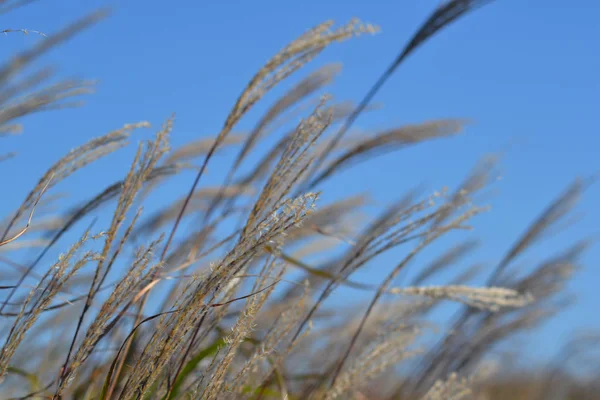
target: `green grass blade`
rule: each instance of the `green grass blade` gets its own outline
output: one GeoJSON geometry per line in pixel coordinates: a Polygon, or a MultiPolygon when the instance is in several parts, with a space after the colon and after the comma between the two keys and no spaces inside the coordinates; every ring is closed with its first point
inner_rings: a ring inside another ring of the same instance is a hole
{"type": "Polygon", "coordinates": [[[225,345],[225,342],[223,338],[219,338],[209,346],[202,350],[188,361],[181,371],[180,375],[176,378],[172,389],[167,399],[168,400],[172,400],[176,398],[181,388],[183,383],[186,379],[196,368],[201,361],[210,356],[215,354],[221,346],[225,345]]]}

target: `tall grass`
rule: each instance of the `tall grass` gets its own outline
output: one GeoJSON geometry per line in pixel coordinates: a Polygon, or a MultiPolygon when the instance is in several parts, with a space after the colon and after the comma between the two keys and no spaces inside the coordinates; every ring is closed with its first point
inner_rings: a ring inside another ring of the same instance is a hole
{"type": "MultiPolygon", "coordinates": [[[[458,188],[425,195],[410,191],[365,224],[358,220],[366,198],[352,197],[320,205],[319,187],[356,162],[367,162],[381,154],[460,133],[465,121],[458,119],[429,121],[349,138],[346,134],[360,114],[368,109],[373,96],[409,55],[447,25],[486,2],[453,0],[435,10],[359,104],[338,103],[316,94],[332,82],[341,67],[329,64],[306,77],[275,101],[249,134],[234,133],[239,121],[268,93],[333,44],[377,32],[377,27],[354,20],[337,28],[329,21],[312,28],[280,50],[250,80],[214,138],[202,139],[171,150],[169,140],[176,119],[170,116],[152,137],[139,145],[129,168],[115,183],[89,194],[88,200],[73,208],[60,207],[53,217],[36,208],[52,199],[54,185],[127,145],[131,131],[151,128],[147,122],[130,123],[75,148],[49,167],[16,210],[6,213],[0,235],[2,346],[0,366],[1,398],[146,399],[221,399],[234,398],[329,399],[362,398],[435,399],[497,398],[485,357],[497,344],[524,330],[531,329],[561,310],[564,286],[579,266],[578,259],[589,243],[584,240],[518,274],[514,261],[564,220],[589,182],[577,180],[539,216],[491,271],[468,269],[447,285],[433,285],[431,278],[453,267],[476,248],[474,242],[459,242],[428,265],[421,265],[413,281],[398,287],[397,276],[439,240],[471,227],[469,222],[488,209],[480,203],[480,194],[495,180],[495,161],[483,160],[458,188]],[[147,216],[141,206],[181,171],[195,170],[194,183],[178,200],[147,216]],[[354,273],[373,264],[380,254],[400,248],[404,255],[377,286],[355,281],[354,273]],[[221,187],[202,187],[202,180],[216,151],[237,145],[238,153],[221,187]],[[344,285],[363,291],[369,305],[363,314],[328,305],[328,298],[344,285]],[[450,327],[435,333],[426,321],[443,300],[463,305],[450,327]],[[54,261],[48,254],[68,232],[80,237],[54,261]],[[103,227],[94,222],[82,231],[80,222],[89,223],[103,209],[112,216],[103,227]],[[241,164],[260,146],[265,152],[251,168],[242,171],[241,164]],[[473,274],[488,274],[486,287],[469,286],[473,274]],[[308,110],[299,124],[290,127],[290,115],[308,110]],[[278,134],[278,140],[268,149],[262,138],[278,134]],[[318,266],[307,262],[314,254],[326,260],[318,266]],[[25,261],[14,261],[18,253],[25,261]]],[[[49,84],[51,74],[44,69],[23,77],[24,69],[49,50],[101,19],[106,13],[94,13],[8,60],[0,70],[0,133],[18,132],[20,118],[36,112],[62,107],[91,89],[87,82],[74,81],[49,84]]],[[[547,387],[540,383],[528,398],[548,398],[547,387]]],[[[559,376],[559,367],[547,376],[559,376]]]]}

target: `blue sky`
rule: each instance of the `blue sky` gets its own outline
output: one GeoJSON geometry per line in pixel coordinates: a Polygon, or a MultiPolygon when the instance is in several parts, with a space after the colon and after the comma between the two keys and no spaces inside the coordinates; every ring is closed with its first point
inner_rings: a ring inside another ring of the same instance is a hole
{"type": "MultiPolygon", "coordinates": [[[[463,117],[473,120],[461,137],[427,144],[379,158],[375,162],[349,170],[325,188],[324,201],[353,192],[368,191],[381,208],[409,188],[424,182],[430,190],[458,184],[483,154],[506,150],[502,163],[502,180],[495,185],[497,192],[490,201],[493,211],[475,220],[475,234],[484,244],[477,253],[480,260],[493,264],[543,208],[576,176],[593,174],[600,169],[597,115],[600,107],[600,54],[597,50],[599,4],[591,0],[576,2],[499,0],[451,26],[411,56],[374,100],[385,108],[358,119],[357,129],[378,129],[446,117],[463,117]],[[394,171],[392,179],[380,171],[394,171]]],[[[339,99],[359,100],[420,23],[439,1],[333,1],[329,0],[281,1],[158,1],[124,0],[120,2],[45,0],[2,17],[2,28],[29,28],[51,33],[80,16],[101,6],[114,6],[114,15],[45,57],[42,62],[59,67],[60,76],[99,79],[98,92],[80,109],[37,115],[25,121],[24,136],[6,139],[5,145],[20,155],[2,167],[19,169],[13,192],[3,194],[3,203],[15,207],[47,166],[73,147],[128,122],[147,120],[158,126],[174,111],[177,115],[173,146],[216,133],[245,84],[270,56],[309,27],[331,18],[341,25],[353,17],[381,26],[381,33],[334,45],[303,73],[311,71],[329,61],[343,62],[344,70],[329,90],[339,99]]],[[[584,257],[585,266],[569,288],[578,295],[578,304],[547,325],[529,348],[532,355],[550,355],[572,330],[600,326],[595,312],[600,304],[597,289],[600,278],[597,262],[600,251],[596,246],[584,257]]],[[[597,184],[587,192],[579,209],[585,216],[576,226],[538,246],[522,262],[545,258],[583,236],[598,234],[600,189],[597,184]]],[[[86,172],[60,187],[64,190],[89,193],[97,182],[110,183],[126,171],[132,151],[115,154],[110,163],[94,171],[100,174],[91,182],[86,172]]],[[[14,33],[2,38],[2,58],[41,39],[14,33]]],[[[273,97],[241,124],[241,129],[250,125],[273,97]]],[[[358,277],[378,280],[384,275],[375,268],[358,277]]],[[[395,258],[381,260],[392,267],[395,258]]],[[[186,190],[187,186],[172,186],[172,190],[186,190]]],[[[215,171],[223,160],[217,156],[215,171]]]]}

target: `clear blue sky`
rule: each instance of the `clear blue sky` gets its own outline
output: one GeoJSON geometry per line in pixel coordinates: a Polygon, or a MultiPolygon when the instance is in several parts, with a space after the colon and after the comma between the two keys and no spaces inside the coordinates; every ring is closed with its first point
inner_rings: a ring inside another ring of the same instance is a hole
{"type": "MultiPolygon", "coordinates": [[[[400,196],[405,189],[424,182],[431,189],[456,185],[483,154],[509,149],[502,163],[503,180],[496,185],[498,193],[491,201],[493,211],[476,220],[474,233],[485,243],[477,254],[482,261],[493,263],[537,214],[576,176],[593,174],[600,169],[598,123],[600,100],[600,53],[598,49],[600,4],[592,0],[571,3],[557,0],[499,0],[452,26],[412,55],[375,100],[386,108],[358,120],[357,128],[382,128],[443,117],[467,117],[474,121],[461,137],[429,144],[383,157],[371,164],[352,169],[326,188],[325,199],[356,191],[369,191],[381,207],[400,196]],[[396,170],[394,184],[382,172],[396,170]]],[[[124,123],[147,119],[157,126],[173,112],[178,113],[173,145],[216,133],[240,91],[258,68],[285,44],[315,24],[331,18],[341,25],[353,17],[380,25],[382,33],[333,46],[306,71],[330,61],[343,61],[344,70],[330,90],[337,98],[358,100],[393,58],[413,30],[440,1],[324,0],[284,1],[180,1],[126,0],[115,3],[114,15],[43,59],[46,63],[60,67],[60,75],[99,79],[98,91],[83,108],[39,115],[26,121],[24,136],[5,141],[10,150],[19,150],[20,156],[1,167],[19,169],[13,192],[4,195],[3,203],[15,207],[47,166],[71,148],[124,123]]],[[[597,316],[600,275],[597,263],[600,252],[596,246],[585,257],[586,268],[577,275],[570,289],[578,294],[578,304],[547,325],[530,348],[533,356],[551,354],[566,334],[578,328],[600,327],[597,316]]],[[[50,33],[97,7],[112,4],[102,0],[84,1],[46,0],[2,17],[2,28],[30,28],[50,33]]],[[[600,188],[597,184],[588,191],[580,206],[586,217],[569,231],[538,246],[523,262],[547,256],[585,235],[598,233],[600,188]]],[[[124,173],[132,154],[127,152],[116,155],[96,180],[109,183],[124,173]]],[[[14,34],[0,38],[2,58],[40,39],[14,34]]],[[[86,173],[75,176],[62,190],[93,189],[86,173]]],[[[364,278],[383,276],[376,272],[364,278]]],[[[390,267],[396,259],[388,258],[390,267]]]]}

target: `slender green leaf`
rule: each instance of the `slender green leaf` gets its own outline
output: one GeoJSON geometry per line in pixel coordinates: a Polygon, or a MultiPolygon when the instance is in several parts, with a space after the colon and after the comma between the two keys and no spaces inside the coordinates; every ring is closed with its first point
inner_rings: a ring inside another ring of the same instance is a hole
{"type": "Polygon", "coordinates": [[[172,400],[176,398],[183,384],[186,379],[196,368],[201,361],[210,356],[215,354],[221,346],[225,345],[225,342],[223,338],[219,338],[209,346],[202,350],[188,361],[181,371],[181,373],[176,377],[175,382],[171,391],[168,397],[162,398],[165,399],[172,400]]]}

